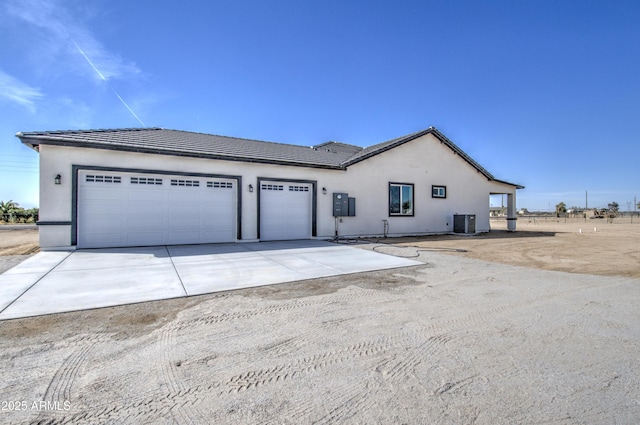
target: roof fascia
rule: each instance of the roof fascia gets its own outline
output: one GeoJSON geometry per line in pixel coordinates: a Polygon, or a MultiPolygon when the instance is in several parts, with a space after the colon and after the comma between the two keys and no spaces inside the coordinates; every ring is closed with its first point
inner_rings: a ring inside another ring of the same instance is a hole
{"type": "Polygon", "coordinates": [[[494,178],[493,181],[497,183],[503,184],[515,187],[517,189],[525,189],[525,186],[509,182],[497,179],[494,178]]]}

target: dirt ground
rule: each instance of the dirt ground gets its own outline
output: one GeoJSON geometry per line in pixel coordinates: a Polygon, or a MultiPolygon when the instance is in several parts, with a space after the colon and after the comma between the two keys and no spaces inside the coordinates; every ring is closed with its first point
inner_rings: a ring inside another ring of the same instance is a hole
{"type": "Polygon", "coordinates": [[[187,298],[0,322],[0,423],[289,424],[325,423],[432,424],[637,424],[640,413],[640,281],[638,277],[640,224],[589,222],[585,223],[517,223],[522,232],[512,234],[498,230],[488,235],[418,238],[353,245],[360,249],[416,258],[422,266],[332,277],[187,298]]]}
{"type": "Polygon", "coordinates": [[[522,219],[517,221],[517,232],[506,232],[506,221],[500,220],[492,221],[492,232],[470,236],[436,236],[392,239],[390,242],[408,246],[435,249],[442,248],[442,252],[455,255],[506,264],[542,269],[576,273],[640,278],[640,217],[632,223],[630,218],[617,219],[612,223],[595,219],[546,219],[522,219]]]}
{"type": "Polygon", "coordinates": [[[35,228],[15,228],[15,226],[0,225],[0,274],[15,266],[40,250],[38,243],[38,230],[35,228]]]}
{"type": "Polygon", "coordinates": [[[12,227],[6,226],[0,226],[0,256],[15,255],[27,255],[39,251],[38,240],[38,230],[33,228],[23,229],[12,227]]]}

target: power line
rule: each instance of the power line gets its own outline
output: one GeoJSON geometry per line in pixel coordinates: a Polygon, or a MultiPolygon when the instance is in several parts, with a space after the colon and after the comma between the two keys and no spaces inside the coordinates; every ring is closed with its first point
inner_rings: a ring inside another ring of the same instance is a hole
{"type": "Polygon", "coordinates": [[[22,161],[10,160],[0,159],[0,163],[4,162],[9,163],[25,163],[32,164],[35,162],[31,161],[22,161]]]}
{"type": "Polygon", "coordinates": [[[0,168],[0,172],[13,173],[22,173],[35,174],[39,174],[39,171],[34,171],[16,170],[5,170],[0,168]]]}
{"type": "Polygon", "coordinates": [[[37,167],[38,163],[36,162],[18,161],[4,160],[0,159],[0,164],[4,163],[11,164],[19,164],[36,165],[37,167]]]}
{"type": "Polygon", "coordinates": [[[14,168],[25,169],[39,169],[39,167],[37,166],[32,166],[14,165],[10,165],[4,164],[0,162],[0,167],[14,168]]]}

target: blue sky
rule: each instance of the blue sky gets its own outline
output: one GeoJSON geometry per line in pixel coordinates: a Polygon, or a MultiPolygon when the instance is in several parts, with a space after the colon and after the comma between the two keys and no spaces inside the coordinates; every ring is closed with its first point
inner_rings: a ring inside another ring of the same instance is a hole
{"type": "Polygon", "coordinates": [[[527,186],[518,193],[518,207],[533,210],[553,209],[559,201],[583,207],[587,190],[591,207],[617,201],[624,210],[640,191],[640,2],[634,1],[323,1],[188,1],[178,2],[99,0],[2,0],[0,12],[0,200],[11,199],[28,208],[38,204],[37,154],[20,144],[14,133],[21,131],[152,126],[312,146],[330,140],[368,146],[434,125],[498,178],[527,186]]]}

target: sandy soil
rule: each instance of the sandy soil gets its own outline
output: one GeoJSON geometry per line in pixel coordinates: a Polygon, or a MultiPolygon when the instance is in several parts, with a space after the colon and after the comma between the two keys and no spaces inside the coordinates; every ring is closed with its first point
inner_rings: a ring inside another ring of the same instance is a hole
{"type": "Polygon", "coordinates": [[[636,424],[640,415],[640,279],[624,276],[637,276],[638,232],[617,222],[594,233],[575,233],[572,223],[530,224],[536,235],[516,236],[495,232],[493,236],[401,240],[404,245],[374,244],[354,245],[394,255],[414,256],[424,264],[407,268],[326,278],[189,298],[0,322],[0,423],[129,423],[292,424],[321,423],[536,424],[636,424]],[[584,241],[601,250],[617,249],[626,259],[614,267],[605,263],[614,257],[592,255],[593,270],[609,276],[566,273],[481,261],[473,257],[491,253],[493,261],[513,262],[528,261],[547,269],[557,260],[583,260],[575,251],[584,241]]]}
{"type": "Polygon", "coordinates": [[[16,229],[12,227],[4,226],[0,226],[0,256],[15,255],[27,255],[39,251],[38,240],[38,229],[16,229]]]}
{"type": "Polygon", "coordinates": [[[414,238],[391,239],[387,242],[423,248],[438,249],[450,254],[506,264],[566,272],[610,276],[624,276],[640,278],[640,218],[631,223],[629,217],[608,223],[604,220],[582,219],[526,219],[517,221],[518,232],[506,232],[506,221],[492,221],[492,232],[473,236],[434,236],[414,238]]]}
{"type": "Polygon", "coordinates": [[[27,229],[16,229],[12,227],[4,225],[0,225],[0,274],[17,265],[39,251],[38,238],[38,230],[33,228],[27,229]]]}

